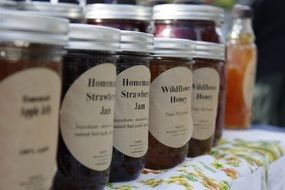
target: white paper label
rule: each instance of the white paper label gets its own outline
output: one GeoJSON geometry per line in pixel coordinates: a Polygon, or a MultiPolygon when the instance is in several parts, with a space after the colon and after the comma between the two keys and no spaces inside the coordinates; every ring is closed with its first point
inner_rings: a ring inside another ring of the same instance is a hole
{"type": "Polygon", "coordinates": [[[190,139],[192,134],[193,126],[191,111],[192,74],[191,70],[185,67],[177,67],[168,70],[159,75],[151,84],[150,97],[150,133],[160,142],[165,145],[169,147],[175,148],[179,148],[185,145],[190,139]]]}
{"type": "Polygon", "coordinates": [[[112,155],[113,131],[113,117],[114,113],[116,69],[113,64],[102,64],[89,69],[84,73],[72,84],[64,97],[61,109],[60,118],[60,127],[64,142],[71,153],[81,164],[93,170],[100,171],[106,170],[110,164],[112,155]]]}
{"type": "Polygon", "coordinates": [[[0,157],[0,190],[48,190],[51,186],[52,181],[56,168],[56,153],[58,133],[58,113],[60,101],[61,83],[59,75],[55,72],[46,68],[33,68],[18,72],[6,78],[0,82],[0,148],[1,152],[0,157]]]}
{"type": "Polygon", "coordinates": [[[218,99],[220,82],[220,78],[219,74],[216,70],[209,68],[201,68],[193,71],[193,82],[192,105],[192,109],[194,129],[193,134],[193,138],[200,140],[205,140],[212,136],[214,132],[216,120],[218,103],[218,99]]]}
{"type": "Polygon", "coordinates": [[[150,72],[148,68],[144,66],[134,66],[120,73],[117,78],[116,104],[115,105],[114,133],[114,147],[125,155],[136,158],[144,156],[146,154],[148,147],[148,135],[149,113],[149,101],[150,79],[150,72]]]}
{"type": "Polygon", "coordinates": [[[251,109],[253,100],[254,88],[255,84],[256,68],[256,60],[254,59],[248,64],[246,69],[243,81],[243,95],[245,103],[247,107],[247,108],[251,109]]]}

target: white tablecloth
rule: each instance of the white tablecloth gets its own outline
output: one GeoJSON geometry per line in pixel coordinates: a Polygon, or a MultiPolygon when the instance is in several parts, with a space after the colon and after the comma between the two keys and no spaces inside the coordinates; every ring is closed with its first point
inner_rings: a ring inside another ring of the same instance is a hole
{"type": "Polygon", "coordinates": [[[109,184],[106,190],[151,190],[155,189],[160,190],[231,190],[285,190],[285,133],[281,133],[255,129],[244,131],[224,131],[224,142],[212,151],[210,155],[201,156],[194,159],[188,159],[180,165],[172,169],[165,171],[159,171],[145,170],[139,179],[130,182],[109,184]]]}

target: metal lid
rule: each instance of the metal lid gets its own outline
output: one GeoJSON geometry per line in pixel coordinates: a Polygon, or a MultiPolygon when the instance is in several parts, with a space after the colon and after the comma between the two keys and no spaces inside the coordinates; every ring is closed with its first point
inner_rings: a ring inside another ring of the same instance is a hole
{"type": "Polygon", "coordinates": [[[7,0],[0,0],[0,10],[1,8],[8,9],[17,9],[17,5],[18,5],[15,1],[7,0]]]}
{"type": "Polygon", "coordinates": [[[149,53],[153,52],[154,48],[154,38],[152,34],[149,34],[140,32],[132,31],[121,31],[121,51],[140,52],[144,52],[149,53]]]}
{"type": "Polygon", "coordinates": [[[253,15],[252,9],[249,6],[245,5],[236,4],[233,9],[233,14],[234,18],[251,18],[253,15]]]}
{"type": "Polygon", "coordinates": [[[194,58],[203,58],[219,60],[225,60],[225,46],[222,44],[206,42],[199,41],[195,41],[195,49],[194,58]]]}
{"type": "Polygon", "coordinates": [[[66,48],[69,49],[91,50],[106,51],[120,51],[120,46],[121,34],[120,30],[108,27],[101,26],[97,26],[85,24],[70,24],[69,41],[69,42],[66,48]]]}
{"type": "Polygon", "coordinates": [[[0,41],[24,41],[32,43],[39,43],[55,45],[65,45],[68,39],[67,36],[69,28],[68,24],[68,20],[64,19],[43,16],[35,15],[28,12],[19,11],[13,10],[0,10],[0,41]]]}
{"type": "Polygon", "coordinates": [[[86,6],[85,11],[85,18],[90,19],[118,19],[133,20],[150,21],[152,16],[152,8],[144,6],[133,5],[119,4],[91,4],[86,6]]]}
{"type": "Polygon", "coordinates": [[[165,4],[161,5],[158,5],[154,6],[153,13],[153,19],[156,20],[167,20],[171,19],[192,20],[207,20],[214,21],[219,24],[220,23],[224,21],[224,13],[223,9],[212,6],[206,5],[195,5],[175,4],[165,4]]]}
{"type": "Polygon", "coordinates": [[[194,42],[190,40],[174,38],[155,38],[154,41],[154,56],[171,57],[189,58],[192,59],[194,54],[194,42]]]}
{"type": "Polygon", "coordinates": [[[32,11],[34,11],[38,13],[43,15],[57,17],[61,17],[71,19],[81,19],[83,16],[83,12],[82,8],[78,5],[77,4],[65,3],[58,3],[40,2],[21,2],[23,3],[19,3],[19,8],[23,10],[32,11]]]}

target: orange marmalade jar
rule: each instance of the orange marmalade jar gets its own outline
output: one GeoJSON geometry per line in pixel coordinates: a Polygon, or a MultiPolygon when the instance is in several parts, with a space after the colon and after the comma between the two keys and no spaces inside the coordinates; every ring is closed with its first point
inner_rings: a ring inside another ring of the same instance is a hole
{"type": "Polygon", "coordinates": [[[225,118],[225,128],[233,128],[242,129],[249,128],[251,124],[252,111],[252,107],[253,93],[256,69],[256,59],[257,55],[256,46],[254,43],[254,35],[253,30],[251,24],[251,11],[249,7],[245,6],[235,6],[234,13],[235,19],[234,24],[228,39],[227,46],[227,71],[228,75],[227,84],[226,109],[225,118]]]}

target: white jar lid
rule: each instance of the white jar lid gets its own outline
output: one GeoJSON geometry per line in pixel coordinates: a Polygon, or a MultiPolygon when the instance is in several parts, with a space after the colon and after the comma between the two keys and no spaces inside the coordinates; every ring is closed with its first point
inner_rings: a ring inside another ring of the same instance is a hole
{"type": "Polygon", "coordinates": [[[69,41],[67,46],[66,49],[90,50],[107,51],[120,51],[120,46],[121,34],[120,30],[108,27],[101,26],[97,26],[85,24],[70,24],[69,41]]]}
{"type": "Polygon", "coordinates": [[[221,60],[225,60],[225,45],[216,43],[205,42],[199,41],[195,41],[195,51],[194,58],[203,58],[210,59],[221,60]]]}
{"type": "Polygon", "coordinates": [[[30,11],[34,11],[42,15],[57,17],[59,17],[71,19],[81,19],[83,16],[83,12],[82,8],[78,5],[69,3],[58,3],[40,2],[21,2],[23,3],[19,3],[19,8],[23,10],[30,11]]]}
{"type": "Polygon", "coordinates": [[[149,53],[153,52],[154,48],[154,38],[152,34],[142,33],[143,32],[129,31],[121,31],[121,51],[138,52],[142,52],[149,53]]]}
{"type": "Polygon", "coordinates": [[[16,1],[8,0],[0,0],[0,9],[17,9],[18,7],[18,3],[14,2],[16,1]]]}
{"type": "Polygon", "coordinates": [[[63,19],[51,17],[36,15],[29,12],[24,11],[8,10],[0,10],[0,41],[4,42],[15,41],[23,41],[31,43],[49,44],[54,45],[64,46],[68,40],[67,36],[69,29],[68,23],[69,23],[67,19],[63,19]]]}
{"type": "Polygon", "coordinates": [[[194,54],[194,41],[189,40],[185,39],[171,38],[155,38],[154,41],[154,56],[157,57],[172,57],[187,58],[192,59],[194,54]]]}
{"type": "Polygon", "coordinates": [[[117,4],[90,4],[86,6],[85,11],[85,18],[88,19],[116,19],[133,20],[150,21],[152,18],[152,8],[144,6],[133,5],[117,4]]]}

